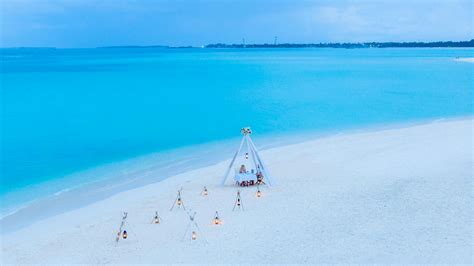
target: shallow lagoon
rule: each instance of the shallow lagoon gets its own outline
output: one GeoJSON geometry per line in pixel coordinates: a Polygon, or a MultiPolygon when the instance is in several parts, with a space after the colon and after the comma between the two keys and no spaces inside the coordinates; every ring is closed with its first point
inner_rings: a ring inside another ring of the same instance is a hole
{"type": "MultiPolygon", "coordinates": [[[[215,49],[190,49],[135,48],[131,49],[1,49],[2,128],[1,185],[2,214],[26,202],[98,180],[96,175],[75,173],[102,165],[120,161],[142,155],[223,140],[221,145],[213,144],[212,152],[205,158],[196,158],[189,154],[202,154],[202,146],[173,151],[161,159],[159,167],[175,166],[173,171],[185,170],[194,165],[230,157],[227,142],[237,135],[240,127],[250,125],[261,138],[276,135],[296,135],[308,132],[322,132],[366,126],[472,115],[474,64],[453,61],[457,57],[474,57],[474,49],[215,49]]],[[[101,175],[101,182],[112,182],[116,175],[101,175]]],[[[148,178],[135,185],[156,181],[160,178],[148,178]]]]}

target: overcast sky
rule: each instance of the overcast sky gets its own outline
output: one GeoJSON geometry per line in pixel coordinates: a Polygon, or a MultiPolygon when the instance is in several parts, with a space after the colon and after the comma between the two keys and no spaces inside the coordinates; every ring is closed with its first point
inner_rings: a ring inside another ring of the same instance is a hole
{"type": "Polygon", "coordinates": [[[313,42],[403,41],[465,40],[473,39],[474,17],[474,0],[331,0],[233,0],[56,0],[0,0],[1,10],[1,47],[28,46],[82,47],[91,47],[117,45],[201,45],[218,42],[231,43],[241,43],[243,38],[249,43],[272,43],[275,35],[279,42],[307,43],[313,42]]]}

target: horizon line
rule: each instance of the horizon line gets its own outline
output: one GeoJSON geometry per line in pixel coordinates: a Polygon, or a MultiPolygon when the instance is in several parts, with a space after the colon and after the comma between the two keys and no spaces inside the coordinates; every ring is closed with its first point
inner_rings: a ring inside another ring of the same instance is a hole
{"type": "MultiPolygon", "coordinates": [[[[474,38],[469,40],[455,41],[451,40],[435,41],[377,41],[351,42],[317,42],[319,43],[300,42],[270,43],[232,43],[216,42],[198,46],[194,45],[164,45],[160,44],[144,45],[112,45],[102,46],[80,47],[67,47],[45,46],[18,46],[0,47],[0,49],[99,49],[122,48],[214,48],[208,46],[225,46],[231,48],[232,46],[237,47],[241,46],[249,48],[259,48],[258,46],[276,47],[285,48],[280,46],[291,45],[297,46],[324,45],[328,46],[333,45],[355,45],[378,44],[422,44],[451,43],[455,44],[466,43],[474,43],[474,38]]],[[[474,46],[468,46],[473,48],[474,46]]]]}

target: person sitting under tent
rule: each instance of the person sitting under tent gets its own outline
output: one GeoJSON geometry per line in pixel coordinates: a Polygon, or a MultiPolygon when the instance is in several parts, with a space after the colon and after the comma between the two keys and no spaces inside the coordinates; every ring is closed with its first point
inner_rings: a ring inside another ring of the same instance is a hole
{"type": "Polygon", "coordinates": [[[246,173],[247,171],[245,165],[241,165],[239,172],[240,173],[246,173]]]}
{"type": "Polygon", "coordinates": [[[257,184],[265,184],[265,182],[263,180],[263,175],[259,170],[259,173],[258,171],[256,175],[257,177],[257,184]]]}

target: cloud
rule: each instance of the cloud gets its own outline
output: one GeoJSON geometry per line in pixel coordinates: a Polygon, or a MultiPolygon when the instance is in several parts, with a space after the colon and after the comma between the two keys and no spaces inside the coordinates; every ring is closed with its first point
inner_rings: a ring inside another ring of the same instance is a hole
{"type": "Polygon", "coordinates": [[[1,0],[1,46],[46,46],[73,47],[136,44],[200,45],[213,42],[240,42],[243,37],[249,42],[271,42],[274,36],[278,36],[281,42],[332,42],[428,40],[463,40],[473,38],[473,2],[469,0],[431,0],[406,1],[384,0],[332,0],[315,1],[265,0],[256,1],[244,0],[107,0],[1,0]]]}
{"type": "Polygon", "coordinates": [[[317,6],[302,11],[301,17],[305,16],[310,17],[309,23],[320,30],[325,27],[329,32],[325,34],[333,41],[388,41],[419,40],[423,41],[452,39],[465,40],[473,37],[472,5],[467,1],[461,1],[407,2],[402,4],[394,1],[384,1],[379,4],[372,2],[363,1],[356,4],[333,5],[317,6]]]}

